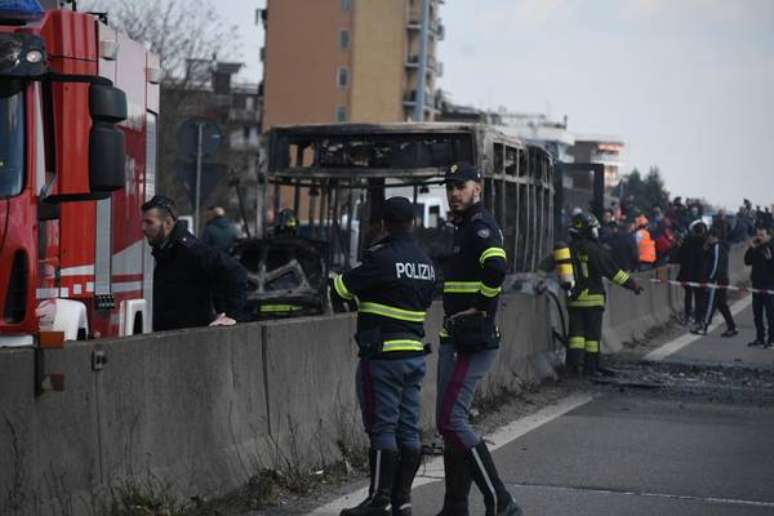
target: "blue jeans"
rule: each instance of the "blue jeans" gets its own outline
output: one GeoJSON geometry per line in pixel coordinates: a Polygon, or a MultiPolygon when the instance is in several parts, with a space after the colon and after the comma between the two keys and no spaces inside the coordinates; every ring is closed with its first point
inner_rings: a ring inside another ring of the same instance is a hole
{"type": "Polygon", "coordinates": [[[424,355],[410,358],[394,359],[360,359],[356,375],[357,396],[360,404],[365,431],[369,434],[372,448],[378,450],[384,449],[395,450],[399,447],[420,449],[420,397],[421,385],[426,372],[426,364],[424,355]]]}
{"type": "Polygon", "coordinates": [[[436,425],[447,446],[452,445],[464,450],[472,448],[480,442],[480,436],[473,431],[469,421],[469,412],[477,386],[493,365],[497,354],[497,349],[479,351],[474,353],[457,353],[452,345],[442,340],[439,350],[436,416],[436,425]]]}

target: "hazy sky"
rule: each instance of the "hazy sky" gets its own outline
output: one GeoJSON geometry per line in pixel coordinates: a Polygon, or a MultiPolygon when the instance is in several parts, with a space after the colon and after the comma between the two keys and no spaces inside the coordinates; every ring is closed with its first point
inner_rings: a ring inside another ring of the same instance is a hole
{"type": "MultiPolygon", "coordinates": [[[[760,204],[774,202],[774,0],[447,0],[440,10],[447,36],[438,49],[446,71],[439,85],[458,103],[487,108],[505,107],[513,111],[547,112],[557,120],[567,114],[570,129],[581,133],[602,133],[618,136],[626,142],[625,171],[658,165],[673,195],[700,196],[728,207],[737,207],[744,196],[760,204]]],[[[254,26],[253,10],[266,2],[221,2],[224,17],[241,28],[242,59],[249,63],[242,76],[253,79],[258,77],[257,49],[263,40],[263,32],[254,26]]]]}

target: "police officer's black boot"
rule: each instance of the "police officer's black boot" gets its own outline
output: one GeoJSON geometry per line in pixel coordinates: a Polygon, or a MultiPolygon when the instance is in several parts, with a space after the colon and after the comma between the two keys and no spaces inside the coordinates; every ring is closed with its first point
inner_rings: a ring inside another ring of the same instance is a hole
{"type": "Polygon", "coordinates": [[[468,507],[468,496],[472,482],[466,456],[466,452],[455,447],[448,443],[447,443],[444,448],[445,495],[443,508],[437,516],[469,516],[468,507]]]}
{"type": "Polygon", "coordinates": [[[396,477],[393,485],[392,498],[392,512],[393,516],[412,516],[411,503],[411,487],[417,471],[421,462],[421,450],[412,448],[401,447],[399,463],[396,472],[396,477]]]}
{"type": "Polygon", "coordinates": [[[356,507],[342,510],[339,516],[391,516],[391,502],[392,490],[398,465],[399,455],[397,450],[372,450],[368,451],[371,470],[371,485],[368,498],[356,507]]]}
{"type": "Polygon", "coordinates": [[[486,509],[486,516],[520,516],[524,513],[507,490],[501,480],[485,442],[482,441],[468,451],[468,463],[471,470],[472,477],[483,496],[486,509]]]}

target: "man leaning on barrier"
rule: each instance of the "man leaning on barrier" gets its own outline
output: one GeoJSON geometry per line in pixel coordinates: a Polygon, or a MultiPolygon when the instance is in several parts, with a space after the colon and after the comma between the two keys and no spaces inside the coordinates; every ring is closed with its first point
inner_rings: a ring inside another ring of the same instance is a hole
{"type": "Polygon", "coordinates": [[[341,516],[400,515],[411,516],[410,492],[413,480],[420,463],[420,389],[426,370],[424,336],[424,321],[435,290],[435,273],[431,260],[419,247],[411,235],[414,215],[413,205],[404,197],[394,197],[384,201],[382,226],[388,234],[365,252],[362,265],[334,278],[332,293],[335,302],[358,300],[357,339],[360,359],[356,376],[357,392],[366,431],[369,435],[370,484],[368,497],[356,507],[343,510],[341,516]]]}
{"type": "Polygon", "coordinates": [[[436,424],[444,440],[445,497],[440,516],[468,515],[468,495],[472,479],[483,494],[487,516],[503,515],[514,516],[521,514],[521,510],[503,484],[484,440],[472,430],[469,421],[469,411],[476,388],[495,362],[501,338],[495,321],[499,295],[507,267],[502,233],[494,219],[481,205],[481,173],[469,163],[458,163],[450,167],[446,174],[447,197],[456,228],[452,253],[445,267],[443,301],[445,316],[439,352],[436,424]]]}
{"type": "Polygon", "coordinates": [[[141,206],[143,213],[142,230],[152,248],[155,264],[153,279],[153,330],[158,331],[212,325],[232,325],[242,316],[245,300],[246,272],[239,262],[222,252],[202,243],[177,220],[174,202],[169,198],[162,195],[157,195],[141,206]]]}

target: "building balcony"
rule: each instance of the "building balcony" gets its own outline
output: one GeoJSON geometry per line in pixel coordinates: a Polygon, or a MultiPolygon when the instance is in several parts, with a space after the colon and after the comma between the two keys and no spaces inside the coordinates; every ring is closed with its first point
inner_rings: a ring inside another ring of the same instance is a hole
{"type": "Polygon", "coordinates": [[[240,136],[236,137],[232,135],[229,141],[229,149],[233,151],[259,151],[261,142],[257,135],[246,138],[240,136]]]}
{"type": "Polygon", "coordinates": [[[233,108],[229,110],[229,121],[255,123],[259,122],[261,113],[257,110],[251,109],[233,109],[233,108]]]}
{"type": "MultiPolygon", "coordinates": [[[[430,29],[428,32],[430,38],[434,38],[439,41],[443,41],[445,38],[445,26],[439,22],[435,22],[430,24],[430,29]]],[[[410,30],[421,31],[421,23],[411,23],[411,21],[408,25],[408,29],[410,30]]]]}
{"type": "Polygon", "coordinates": [[[217,110],[230,110],[232,103],[232,95],[228,94],[212,94],[209,99],[209,103],[211,107],[217,110]]]}
{"type": "MultiPolygon", "coordinates": [[[[439,112],[439,110],[436,106],[436,96],[428,92],[425,96],[424,103],[424,109],[434,112],[439,112]]],[[[417,98],[416,91],[412,90],[404,95],[403,102],[404,107],[409,108],[415,108],[417,102],[417,98]]]]}
{"type": "Polygon", "coordinates": [[[608,153],[592,153],[589,160],[593,163],[598,163],[603,164],[610,167],[620,167],[622,164],[622,162],[620,154],[608,153]]]}
{"type": "MultiPolygon", "coordinates": [[[[428,56],[427,65],[428,70],[440,77],[443,72],[443,63],[439,61],[438,62],[434,56],[428,56]]],[[[414,69],[418,69],[419,65],[419,55],[412,55],[407,57],[405,65],[408,68],[414,69]]]]}
{"type": "MultiPolygon", "coordinates": [[[[430,36],[442,41],[445,37],[445,26],[441,23],[440,18],[433,15],[433,11],[431,9],[431,20],[429,30],[430,36]]],[[[420,9],[412,9],[409,14],[407,25],[407,29],[421,31],[422,17],[420,9]]]]}

